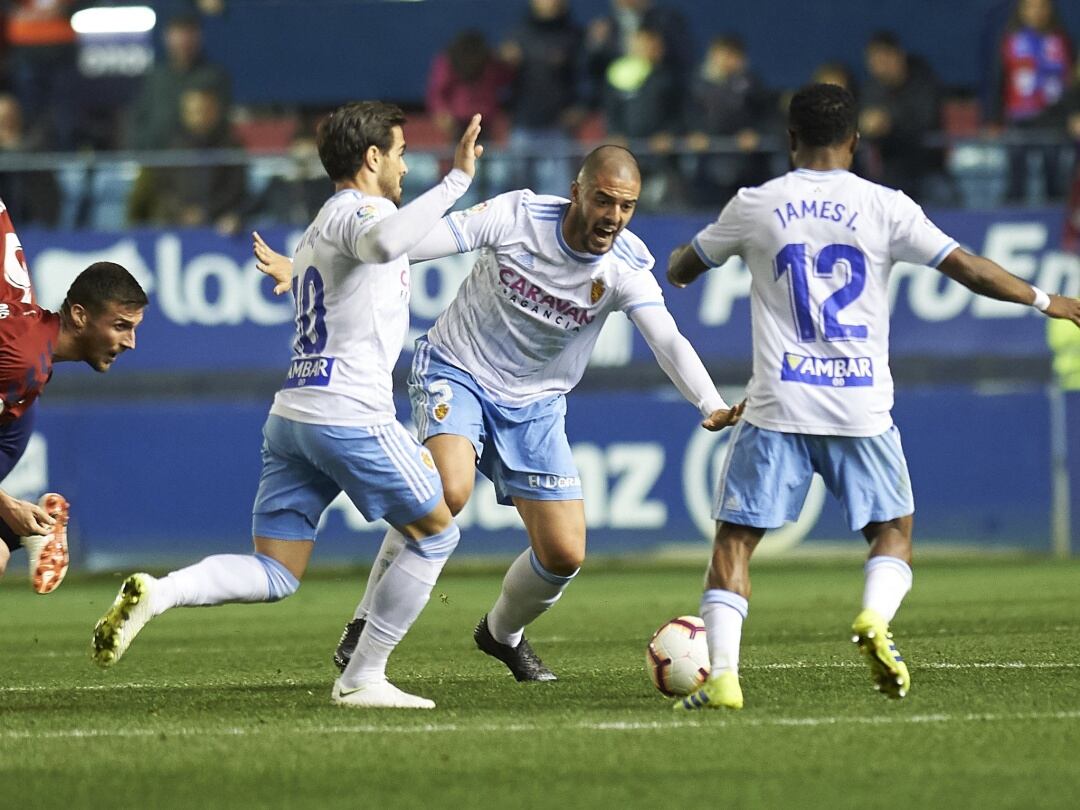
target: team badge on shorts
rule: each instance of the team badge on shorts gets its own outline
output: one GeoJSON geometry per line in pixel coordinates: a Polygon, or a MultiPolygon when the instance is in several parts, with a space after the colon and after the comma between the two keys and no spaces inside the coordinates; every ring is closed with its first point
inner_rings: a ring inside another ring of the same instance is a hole
{"type": "Polygon", "coordinates": [[[441,401],[440,403],[436,404],[433,410],[433,416],[437,422],[443,422],[450,412],[450,404],[441,401]]]}
{"type": "Polygon", "coordinates": [[[591,288],[590,299],[592,304],[596,304],[603,295],[606,290],[606,288],[602,281],[598,280],[594,280],[591,288]]]}
{"type": "Polygon", "coordinates": [[[423,464],[430,470],[434,472],[436,468],[432,455],[426,448],[421,448],[420,453],[420,458],[423,464]]]}

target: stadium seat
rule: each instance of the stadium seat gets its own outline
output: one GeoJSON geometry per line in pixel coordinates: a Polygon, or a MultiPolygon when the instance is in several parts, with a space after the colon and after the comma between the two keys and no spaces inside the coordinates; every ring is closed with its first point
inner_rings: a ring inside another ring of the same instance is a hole
{"type": "Polygon", "coordinates": [[[235,122],[232,126],[232,134],[246,151],[253,153],[279,153],[286,150],[295,136],[298,126],[298,120],[293,116],[281,116],[277,117],[253,118],[248,120],[235,122]]]}

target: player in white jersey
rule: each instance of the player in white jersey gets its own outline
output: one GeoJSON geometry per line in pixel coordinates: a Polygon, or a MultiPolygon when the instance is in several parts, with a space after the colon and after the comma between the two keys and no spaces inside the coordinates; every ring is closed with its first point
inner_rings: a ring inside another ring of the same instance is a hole
{"type": "Polygon", "coordinates": [[[853,624],[853,638],[869,661],[875,686],[890,698],[903,698],[910,686],[909,670],[892,643],[888,626],[912,584],[911,555],[914,502],[900,439],[890,415],[894,395],[888,362],[888,274],[896,260],[931,266],[983,296],[1037,307],[1047,315],[1080,323],[1080,300],[1046,295],[985,258],[970,254],[939,230],[904,193],[877,185],[849,173],[857,142],[855,102],[847,90],[819,83],[800,90],[792,99],[788,121],[794,170],[759,187],[741,189],[713,223],[671,254],[667,278],[679,288],[733,256],[742,256],[752,275],[753,372],[743,419],[731,439],[728,459],[720,475],[714,513],[718,524],[701,609],[707,628],[712,673],[702,689],[675,704],[675,709],[741,708],[743,699],[738,677],[739,645],[750,592],[749,559],[765,531],[797,517],[815,471],[844,506],[851,530],[862,532],[869,544],[862,609],[853,624]]]}
{"type": "MultiPolygon", "coordinates": [[[[505,576],[500,597],[474,630],[478,648],[504,662],[518,680],[543,681],[556,679],[524,639],[524,628],[556,602],[583,563],[586,531],[581,485],[564,430],[565,395],[579,382],[606,316],[616,311],[625,312],[647,341],[665,372],[705,418],[703,425],[714,431],[737,422],[741,408],[728,408],[689,342],[680,334],[652,272],[654,260],[642,241],[627,230],[640,190],[640,174],[632,153],[620,147],[606,146],[588,155],[567,199],[516,190],[447,217],[409,255],[414,260],[479,250],[482,254],[450,305],[416,347],[409,389],[420,439],[435,457],[451,512],[457,515],[472,494],[477,467],[494,482],[499,502],[515,505],[528,531],[530,547],[516,559],[505,576]]],[[[364,596],[334,655],[339,667],[345,666],[374,599],[380,594],[379,572],[401,549],[402,535],[392,528],[386,536],[364,596]]]]}
{"type": "Polygon", "coordinates": [[[360,102],[341,107],[320,125],[317,139],[320,157],[337,190],[305,232],[295,255],[299,272],[292,287],[296,306],[294,354],[283,388],[276,395],[263,431],[262,472],[253,510],[254,555],[215,555],[160,579],[137,573],[126,579],[115,602],[94,630],[94,658],[102,667],[114,665],[147,620],[173,607],[275,601],[295,593],[310,558],[321,513],[343,490],[368,519],[384,518],[404,536],[405,549],[387,570],[355,657],[333,686],[332,699],[338,704],[357,707],[434,708],[432,701],[400,691],[385,678],[386,660],[426,603],[440,570],[458,542],[459,532],[446,505],[432,457],[396,420],[390,376],[408,329],[409,277],[408,252],[468,188],[481,147],[475,146],[481,125],[476,115],[457,146],[453,169],[440,184],[398,211],[405,166],[404,116],[398,107],[380,102],[360,102]]]}

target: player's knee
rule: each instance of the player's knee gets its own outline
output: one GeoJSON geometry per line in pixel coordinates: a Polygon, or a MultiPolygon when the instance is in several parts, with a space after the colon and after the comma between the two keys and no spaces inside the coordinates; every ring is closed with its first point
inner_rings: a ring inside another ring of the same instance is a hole
{"type": "Polygon", "coordinates": [[[552,548],[544,548],[537,550],[536,557],[542,567],[549,572],[560,577],[571,577],[581,568],[585,558],[585,548],[583,542],[579,547],[571,545],[552,548]]]}
{"type": "Polygon", "coordinates": [[[456,517],[464,508],[471,496],[473,487],[471,482],[467,483],[459,482],[452,482],[444,481],[444,500],[452,515],[456,517]]]}
{"type": "Polygon", "coordinates": [[[268,601],[278,601],[295,593],[300,585],[299,579],[290,572],[281,562],[270,556],[257,552],[254,557],[262,566],[267,575],[268,587],[268,601]]]}
{"type": "Polygon", "coordinates": [[[426,559],[439,560],[446,560],[457,547],[460,537],[460,531],[452,521],[444,530],[426,537],[415,539],[406,539],[406,548],[418,556],[426,559]]]}

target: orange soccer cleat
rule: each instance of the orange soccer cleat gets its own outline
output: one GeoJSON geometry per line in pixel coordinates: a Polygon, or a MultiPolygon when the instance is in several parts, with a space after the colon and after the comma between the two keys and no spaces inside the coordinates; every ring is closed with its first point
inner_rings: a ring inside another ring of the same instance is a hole
{"type": "Polygon", "coordinates": [[[41,594],[51,593],[62,583],[69,566],[69,555],[67,537],[67,529],[69,518],[69,504],[63,496],[56,493],[47,493],[39,500],[39,505],[56,520],[48,535],[25,537],[21,539],[28,553],[31,585],[35,592],[41,594]]]}

